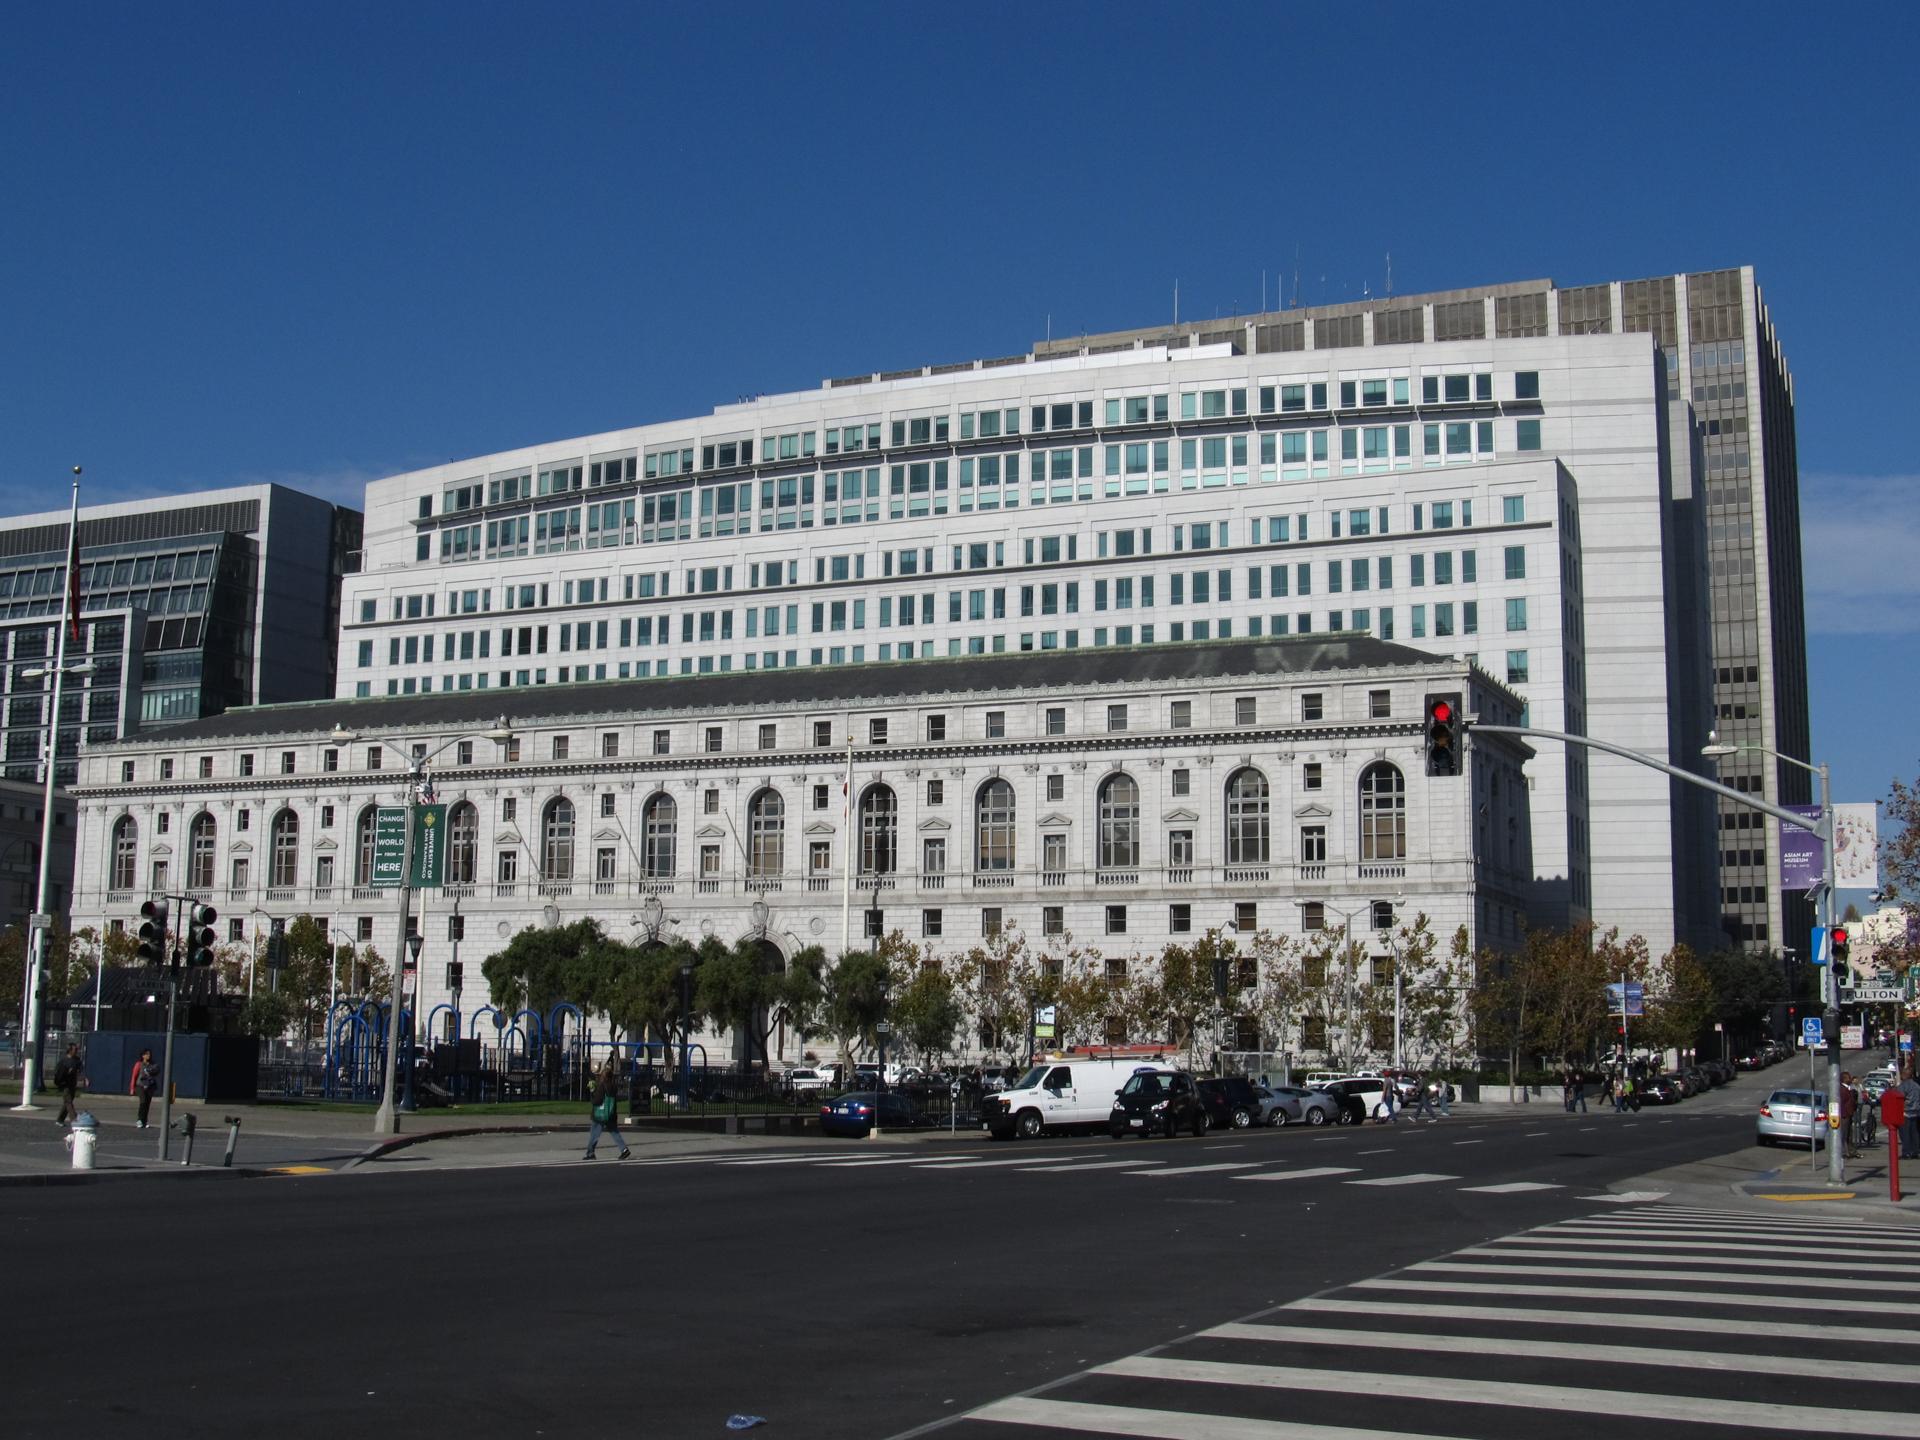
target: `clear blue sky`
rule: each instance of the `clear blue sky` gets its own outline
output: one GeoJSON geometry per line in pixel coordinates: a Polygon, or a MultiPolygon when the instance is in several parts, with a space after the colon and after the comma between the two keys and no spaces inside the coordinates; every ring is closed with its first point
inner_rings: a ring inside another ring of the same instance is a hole
{"type": "Polygon", "coordinates": [[[99,4],[14,6],[0,50],[0,514],[59,506],[74,462],[93,501],[270,478],[356,501],[364,479],[454,457],[705,410],[744,393],[814,387],[825,376],[1024,350],[1034,338],[1166,319],[1176,276],[1186,317],[1251,310],[1296,267],[1302,303],[1358,298],[1366,287],[1403,293],[1538,276],[1573,283],[1751,263],[1757,267],[1795,372],[1809,584],[1815,750],[1832,761],[1841,798],[1880,798],[1890,777],[1920,773],[1914,657],[1920,626],[1920,525],[1912,431],[1914,6],[1521,6],[1430,12],[1411,7],[972,5],[99,4]]]}

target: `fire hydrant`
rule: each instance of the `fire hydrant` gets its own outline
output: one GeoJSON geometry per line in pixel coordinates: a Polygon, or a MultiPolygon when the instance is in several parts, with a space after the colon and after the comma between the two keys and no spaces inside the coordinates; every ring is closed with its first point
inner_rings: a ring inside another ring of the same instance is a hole
{"type": "Polygon", "coordinates": [[[91,1112],[80,1112],[75,1118],[71,1127],[64,1138],[71,1155],[71,1167],[77,1170],[91,1170],[95,1168],[95,1158],[97,1139],[97,1122],[91,1112]]]}

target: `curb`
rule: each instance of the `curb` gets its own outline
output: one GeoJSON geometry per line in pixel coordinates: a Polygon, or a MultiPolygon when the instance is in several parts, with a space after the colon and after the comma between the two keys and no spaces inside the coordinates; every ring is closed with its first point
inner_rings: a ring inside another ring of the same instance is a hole
{"type": "Polygon", "coordinates": [[[529,1135],[563,1133],[577,1129],[584,1133],[587,1127],[568,1125],[530,1125],[526,1126],[483,1126],[441,1129],[413,1134],[402,1134],[377,1143],[339,1167],[342,1173],[378,1159],[389,1153],[434,1140],[493,1135],[529,1135]]]}
{"type": "Polygon", "coordinates": [[[39,1173],[0,1176],[0,1188],[28,1186],[67,1186],[97,1183],[163,1179],[181,1180],[192,1179],[207,1180],[219,1178],[269,1178],[278,1172],[270,1168],[248,1167],[177,1166],[121,1170],[58,1170],[39,1173]]]}

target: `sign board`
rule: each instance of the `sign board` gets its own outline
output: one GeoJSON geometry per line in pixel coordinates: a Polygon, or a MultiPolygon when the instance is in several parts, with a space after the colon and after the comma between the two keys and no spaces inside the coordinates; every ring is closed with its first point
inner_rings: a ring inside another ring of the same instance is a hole
{"type": "Polygon", "coordinates": [[[1644,1016],[1644,986],[1638,982],[1614,982],[1606,986],[1610,1013],[1631,1018],[1644,1016]]]}
{"type": "MultiPolygon", "coordinates": [[[[1816,832],[1782,821],[1777,821],[1780,845],[1780,881],[1782,889],[1807,891],[1824,882],[1824,842],[1816,832]]],[[[1785,808],[1817,822],[1822,811],[1818,805],[1789,805],[1785,808]]]]}
{"type": "Polygon", "coordinates": [[[398,886],[402,882],[405,842],[405,809],[401,807],[379,807],[375,819],[371,884],[376,887],[398,886]]]}
{"type": "Polygon", "coordinates": [[[1834,806],[1836,886],[1843,889],[1878,889],[1880,881],[1877,859],[1877,802],[1838,804],[1834,806]]]}
{"type": "Polygon", "coordinates": [[[1856,1050],[1864,1048],[1864,1027],[1860,1025],[1843,1025],[1841,1032],[1841,1043],[1843,1049],[1856,1050]]]}
{"type": "Polygon", "coordinates": [[[1823,1025],[1822,1018],[1818,1016],[1808,1016],[1802,1018],[1802,1043],[1811,1046],[1823,1043],[1823,1025]]]}
{"type": "Polygon", "coordinates": [[[1814,926],[1811,933],[1810,963],[1815,966],[1829,966],[1831,959],[1831,937],[1827,927],[1814,926]]]}
{"type": "Polygon", "coordinates": [[[445,847],[448,807],[443,804],[416,805],[412,875],[409,883],[416,888],[436,888],[444,885],[445,847]]]}
{"type": "Polygon", "coordinates": [[[1860,986],[1845,994],[1845,998],[1857,1003],[1880,1003],[1899,1002],[1905,997],[1901,986],[1860,986]]]}
{"type": "Polygon", "coordinates": [[[1899,1048],[1903,1051],[1912,1051],[1914,1043],[1913,1038],[1910,1034],[1901,1034],[1899,1041],[1899,1048]]]}

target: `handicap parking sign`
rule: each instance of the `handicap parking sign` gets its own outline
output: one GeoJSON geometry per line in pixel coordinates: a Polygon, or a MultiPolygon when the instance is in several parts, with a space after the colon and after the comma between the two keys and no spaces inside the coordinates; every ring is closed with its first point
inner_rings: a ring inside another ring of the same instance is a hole
{"type": "Polygon", "coordinates": [[[1821,1017],[1816,1016],[1803,1017],[1802,1026],[1803,1031],[1802,1038],[1804,1044],[1813,1045],[1823,1043],[1823,1022],[1821,1017]]]}
{"type": "Polygon", "coordinates": [[[1904,1051],[1911,1051],[1913,1048],[1913,1039],[1911,1035],[1901,1035],[1899,1043],[1899,1048],[1904,1051]]]}

